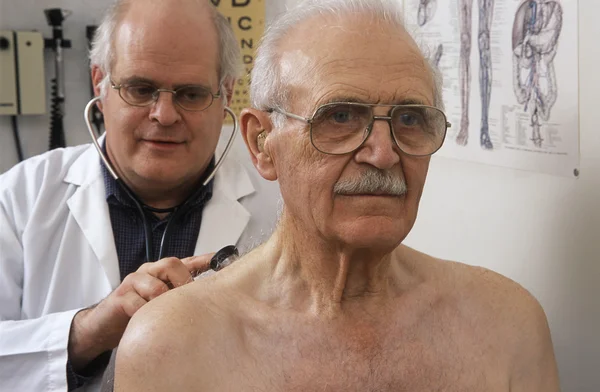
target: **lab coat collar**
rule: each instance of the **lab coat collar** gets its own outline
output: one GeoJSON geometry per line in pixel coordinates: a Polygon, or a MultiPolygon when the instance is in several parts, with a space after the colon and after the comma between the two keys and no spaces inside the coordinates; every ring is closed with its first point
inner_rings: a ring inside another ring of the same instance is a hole
{"type": "MultiPolygon", "coordinates": [[[[100,166],[100,159],[93,145],[90,145],[73,164],[65,177],[65,181],[78,187],[74,194],[68,199],[67,204],[74,218],[77,222],[94,253],[102,266],[113,289],[117,287],[121,282],[117,255],[107,202],[105,196],[105,188],[100,166]]],[[[83,259],[81,262],[90,262],[83,259]]]]}
{"type": "Polygon", "coordinates": [[[254,193],[255,189],[245,168],[237,162],[231,156],[226,158],[224,163],[215,176],[215,180],[212,198],[204,208],[201,227],[196,248],[194,254],[199,255],[216,251],[226,246],[238,244],[241,237],[250,219],[250,214],[239,201],[243,198],[254,193]]]}
{"type": "MultiPolygon", "coordinates": [[[[97,180],[99,176],[101,180],[100,158],[94,146],[90,144],[69,169],[64,181],[77,186],[87,185],[97,180]]],[[[99,138],[99,142],[101,145],[104,141],[105,136],[104,135],[99,138]]]]}

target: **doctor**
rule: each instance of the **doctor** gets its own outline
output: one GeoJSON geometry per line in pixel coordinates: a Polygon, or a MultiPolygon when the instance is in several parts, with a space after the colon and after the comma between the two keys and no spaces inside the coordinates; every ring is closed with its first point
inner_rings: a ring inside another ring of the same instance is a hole
{"type": "Polygon", "coordinates": [[[239,46],[227,21],[208,2],[189,0],[118,1],[109,11],[99,29],[91,54],[93,78],[107,129],[103,147],[118,176],[145,206],[153,244],[152,257],[157,258],[160,248],[166,257],[147,264],[143,219],[125,189],[114,180],[91,144],[57,150],[29,159],[0,177],[0,391],[35,391],[98,390],[97,381],[112,348],[116,347],[131,316],[148,302],[172,288],[191,282],[192,275],[207,270],[210,254],[227,245],[236,244],[244,250],[270,232],[276,218],[275,208],[256,214],[266,203],[256,195],[257,176],[252,177],[230,156],[206,187],[201,185],[215,165],[215,151],[239,67],[239,46]],[[170,239],[163,246],[160,241],[171,216],[169,210],[185,203],[192,207],[172,224],[170,239]]]}

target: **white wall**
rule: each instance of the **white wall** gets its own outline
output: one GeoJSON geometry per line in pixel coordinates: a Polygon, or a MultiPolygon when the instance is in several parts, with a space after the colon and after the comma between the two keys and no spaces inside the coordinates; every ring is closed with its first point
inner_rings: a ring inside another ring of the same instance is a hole
{"type": "MultiPolygon", "coordinates": [[[[600,3],[596,0],[580,0],[581,156],[581,175],[579,179],[561,178],[440,158],[433,160],[417,224],[406,243],[435,256],[487,267],[514,279],[532,292],[545,308],[551,327],[564,392],[600,392],[600,134],[596,127],[600,122],[600,112],[596,91],[600,89],[600,76],[596,70],[600,55],[596,41],[600,34],[600,26],[595,15],[600,14],[600,3]]],[[[70,145],[86,142],[87,138],[81,114],[89,95],[85,45],[85,25],[98,22],[99,16],[108,1],[72,0],[0,0],[0,29],[37,29],[49,36],[42,9],[54,6],[72,9],[75,13],[66,23],[65,36],[73,40],[74,48],[66,52],[67,86],[67,139],[70,145]]],[[[20,118],[25,152],[29,156],[45,151],[48,137],[48,117],[20,118]]],[[[7,170],[16,160],[9,120],[0,116],[0,172],[7,170]]],[[[267,21],[284,8],[282,0],[267,0],[267,21]]],[[[237,151],[243,151],[238,140],[237,151]]]]}
{"type": "Polygon", "coordinates": [[[557,177],[469,163],[443,158],[433,159],[417,223],[406,243],[435,256],[490,268],[517,281],[538,298],[548,316],[559,366],[563,392],[600,392],[600,144],[598,94],[600,78],[596,61],[600,61],[597,39],[600,35],[600,25],[596,16],[600,11],[600,3],[596,0],[579,0],[580,66],[581,175],[579,179],[557,177]]]}

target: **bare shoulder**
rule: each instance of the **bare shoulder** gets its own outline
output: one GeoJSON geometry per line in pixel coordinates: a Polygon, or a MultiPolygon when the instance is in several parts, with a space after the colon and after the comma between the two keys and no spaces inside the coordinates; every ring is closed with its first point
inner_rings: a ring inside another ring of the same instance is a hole
{"type": "Polygon", "coordinates": [[[559,383],[558,372],[550,330],[545,312],[536,298],[527,290],[516,282],[502,275],[484,268],[469,266],[461,263],[443,262],[453,272],[454,280],[465,289],[460,290],[462,301],[474,311],[472,317],[483,317],[485,324],[493,328],[489,329],[496,332],[496,344],[511,357],[510,377],[511,391],[519,392],[532,391],[559,391],[559,383]]]}
{"type": "Polygon", "coordinates": [[[558,391],[558,375],[551,337],[546,315],[538,300],[527,290],[515,281],[488,269],[455,262],[437,259],[408,248],[406,255],[412,256],[420,266],[423,272],[440,291],[440,295],[451,300],[461,316],[485,335],[485,342],[510,358],[511,391],[558,391]]]}
{"type": "Polygon", "coordinates": [[[480,315],[488,314],[495,318],[510,316],[511,325],[526,323],[539,322],[542,318],[545,322],[545,315],[537,299],[527,290],[519,284],[511,279],[491,270],[458,262],[439,259],[406,247],[402,251],[402,257],[414,259],[415,268],[428,280],[435,284],[439,289],[464,306],[474,309],[480,315]]]}
{"type": "Polygon", "coordinates": [[[221,350],[226,350],[228,342],[235,340],[234,325],[227,309],[227,302],[215,300],[219,297],[226,297],[228,293],[220,287],[219,279],[207,278],[166,293],[143,306],[132,318],[120,343],[117,355],[115,370],[115,390],[132,391],[194,390],[200,386],[196,382],[209,372],[208,366],[211,357],[221,350]]]}
{"type": "Polygon", "coordinates": [[[487,319],[502,328],[507,333],[512,335],[516,330],[521,335],[537,330],[541,324],[546,325],[546,316],[537,299],[526,289],[514,280],[486,268],[468,265],[463,263],[443,260],[436,260],[444,274],[445,283],[452,285],[459,300],[466,306],[476,311],[478,315],[487,319]]]}

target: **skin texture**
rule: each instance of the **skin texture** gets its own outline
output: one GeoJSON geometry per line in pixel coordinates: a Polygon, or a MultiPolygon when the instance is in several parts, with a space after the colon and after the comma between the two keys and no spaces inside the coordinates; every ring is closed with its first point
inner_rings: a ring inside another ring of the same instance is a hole
{"type": "MultiPolygon", "coordinates": [[[[188,112],[176,105],[171,94],[163,93],[155,104],[145,107],[132,107],[121,99],[117,90],[109,88],[101,104],[106,126],[106,143],[108,156],[120,177],[145,204],[158,208],[173,207],[183,202],[200,183],[204,172],[213,156],[224,117],[224,101],[217,98],[209,108],[201,112],[188,112]]],[[[155,0],[138,0],[132,2],[125,10],[116,33],[111,78],[117,85],[140,77],[161,88],[174,89],[182,85],[198,84],[208,87],[215,93],[219,90],[218,59],[218,38],[206,4],[193,1],[155,0]]],[[[168,258],[143,265],[135,272],[127,276],[110,295],[94,307],[79,312],[73,320],[69,337],[69,360],[76,371],[83,369],[100,354],[117,346],[131,317],[147,303],[173,288],[192,282],[192,275],[208,271],[211,254],[184,259],[168,258]]],[[[93,67],[92,74],[98,96],[100,91],[98,85],[105,76],[98,67],[93,67]]],[[[226,85],[231,86],[234,81],[226,81],[226,85]]]]}
{"type": "MultiPolygon", "coordinates": [[[[399,244],[413,227],[430,159],[405,156],[393,143],[387,123],[378,121],[364,145],[351,155],[329,156],[318,153],[310,144],[306,123],[289,119],[282,128],[274,128],[265,113],[249,108],[242,116],[243,134],[257,170],[267,179],[279,181],[285,204],[279,227],[269,241],[205,282],[186,286],[164,295],[135,315],[117,355],[115,390],[122,391],[456,391],[558,391],[557,375],[546,318],[535,299],[515,283],[487,270],[435,259],[399,244]],[[407,184],[408,191],[401,197],[366,194],[343,197],[332,192],[337,181],[360,176],[368,168],[388,171],[407,184]],[[269,134],[259,151],[256,137],[264,130],[269,134]]],[[[284,77],[290,98],[285,110],[308,117],[322,102],[352,99],[371,103],[394,104],[410,101],[432,104],[433,83],[420,52],[407,33],[365,15],[345,15],[338,17],[316,17],[295,27],[281,44],[284,77]],[[296,65],[294,73],[286,74],[286,63],[296,65]]],[[[389,108],[382,107],[375,112],[384,116],[389,108]]]]}

